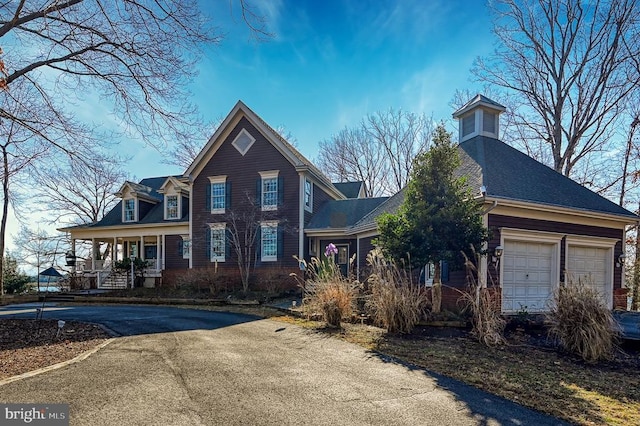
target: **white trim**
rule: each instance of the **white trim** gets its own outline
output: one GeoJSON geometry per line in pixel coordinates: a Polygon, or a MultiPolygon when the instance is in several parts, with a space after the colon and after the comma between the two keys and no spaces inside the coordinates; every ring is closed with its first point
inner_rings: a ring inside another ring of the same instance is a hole
{"type": "Polygon", "coordinates": [[[183,253],[182,258],[185,259],[189,259],[190,261],[191,255],[191,240],[188,235],[180,235],[180,236],[182,240],[182,249],[183,253]],[[186,253],[185,252],[185,246],[189,248],[188,249],[186,253]]]}
{"type": "Polygon", "coordinates": [[[245,128],[242,128],[240,132],[238,134],[234,139],[232,143],[232,146],[243,156],[248,152],[251,147],[252,147],[256,140],[245,128]],[[246,135],[249,139],[250,141],[248,145],[244,148],[239,146],[237,142],[240,137],[246,135]]]}
{"type": "Polygon", "coordinates": [[[227,189],[226,185],[227,175],[221,175],[217,176],[208,176],[211,185],[209,187],[210,192],[208,195],[210,199],[211,207],[210,214],[224,214],[226,210],[227,189]],[[224,190],[224,208],[213,208],[213,184],[223,184],[224,190]]]}
{"type": "Polygon", "coordinates": [[[304,259],[304,241],[305,231],[304,226],[305,210],[303,201],[304,199],[304,190],[303,186],[306,178],[302,172],[299,172],[299,212],[298,210],[299,218],[299,223],[298,227],[299,231],[298,236],[298,255],[299,259],[304,259]]]}
{"type": "MultiPolygon", "coordinates": [[[[192,242],[193,240],[193,197],[189,196],[189,215],[188,230],[189,238],[192,242]]],[[[189,269],[193,269],[193,256],[190,256],[189,261],[189,269]]],[[[191,180],[189,183],[189,190],[192,195],[193,193],[193,183],[191,180]]]]}

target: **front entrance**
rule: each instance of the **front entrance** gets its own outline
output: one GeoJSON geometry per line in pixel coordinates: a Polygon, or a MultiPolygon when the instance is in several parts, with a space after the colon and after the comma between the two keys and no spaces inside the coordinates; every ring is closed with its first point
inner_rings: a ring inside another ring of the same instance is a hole
{"type": "Polygon", "coordinates": [[[347,244],[342,245],[335,245],[338,251],[336,259],[338,265],[343,276],[346,277],[348,273],[349,261],[349,245],[347,244]]]}

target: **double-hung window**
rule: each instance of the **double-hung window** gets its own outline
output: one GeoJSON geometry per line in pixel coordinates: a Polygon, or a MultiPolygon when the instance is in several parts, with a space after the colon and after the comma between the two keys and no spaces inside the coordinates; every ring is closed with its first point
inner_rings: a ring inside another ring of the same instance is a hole
{"type": "Polygon", "coordinates": [[[264,262],[273,261],[277,261],[278,253],[278,227],[277,223],[266,222],[261,225],[261,260],[264,262]]]}
{"type": "Polygon", "coordinates": [[[123,212],[124,222],[133,222],[136,220],[135,215],[135,199],[125,199],[123,205],[123,212]]]}
{"type": "Polygon", "coordinates": [[[182,255],[183,259],[188,259],[190,258],[191,248],[191,241],[188,236],[183,236],[182,239],[182,255]]]}
{"type": "Polygon", "coordinates": [[[210,227],[210,262],[224,262],[226,253],[226,224],[211,224],[210,227]]]}
{"type": "Polygon", "coordinates": [[[224,214],[227,207],[227,198],[228,200],[227,187],[226,176],[218,176],[214,177],[209,177],[210,183],[209,187],[210,193],[208,194],[210,201],[210,209],[211,213],[218,214],[224,214]]]}
{"type": "Polygon", "coordinates": [[[278,171],[270,171],[268,172],[260,172],[261,177],[260,188],[260,200],[262,211],[277,210],[279,197],[282,195],[279,192],[278,171]]]}
{"type": "Polygon", "coordinates": [[[165,218],[168,220],[175,219],[179,219],[178,206],[178,195],[167,195],[166,198],[166,213],[165,218]]]}

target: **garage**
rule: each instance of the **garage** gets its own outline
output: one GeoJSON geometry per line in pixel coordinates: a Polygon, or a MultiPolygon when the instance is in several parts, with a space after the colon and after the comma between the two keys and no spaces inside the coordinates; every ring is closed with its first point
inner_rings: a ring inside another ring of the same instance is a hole
{"type": "Polygon", "coordinates": [[[544,311],[552,294],[554,281],[555,261],[557,254],[557,244],[544,242],[528,241],[505,240],[502,261],[502,312],[515,312],[523,310],[530,312],[537,312],[544,311]]]}
{"type": "Polygon", "coordinates": [[[611,274],[609,266],[612,262],[611,257],[612,248],[574,245],[569,245],[567,252],[567,272],[569,281],[577,282],[579,278],[584,284],[598,291],[605,301],[609,302],[611,298],[608,289],[612,288],[611,281],[611,274]]]}

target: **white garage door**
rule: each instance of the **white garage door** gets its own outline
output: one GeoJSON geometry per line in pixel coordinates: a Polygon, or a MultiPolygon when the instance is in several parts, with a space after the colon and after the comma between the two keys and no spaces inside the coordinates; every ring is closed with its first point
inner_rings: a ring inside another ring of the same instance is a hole
{"type": "Polygon", "coordinates": [[[504,312],[516,312],[524,309],[529,312],[544,311],[551,296],[552,290],[552,272],[553,258],[556,246],[554,244],[522,241],[505,241],[504,246],[502,277],[502,308],[504,312]]]}
{"type": "Polygon", "coordinates": [[[607,267],[610,249],[604,248],[569,245],[568,249],[567,270],[570,277],[574,282],[581,279],[584,284],[597,290],[601,295],[605,301],[609,301],[609,293],[608,289],[611,288],[610,278],[607,267]]]}

